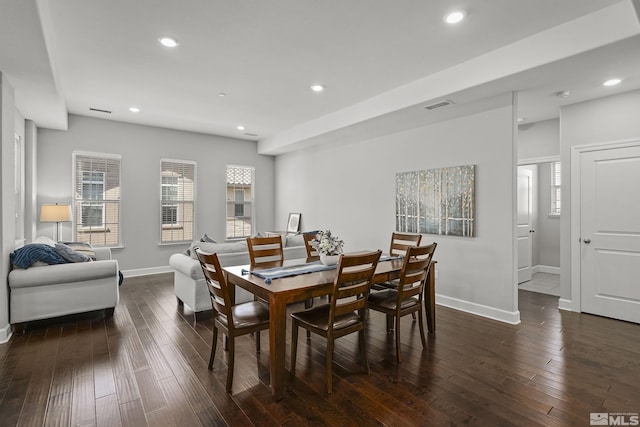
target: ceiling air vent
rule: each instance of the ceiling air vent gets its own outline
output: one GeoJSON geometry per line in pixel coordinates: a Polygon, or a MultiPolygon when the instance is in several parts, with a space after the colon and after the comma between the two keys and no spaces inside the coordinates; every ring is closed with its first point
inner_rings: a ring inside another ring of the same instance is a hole
{"type": "Polygon", "coordinates": [[[257,134],[249,133],[244,133],[245,136],[255,137],[259,136],[257,134]]]}
{"type": "Polygon", "coordinates": [[[111,111],[102,109],[94,108],[90,107],[89,110],[91,111],[103,113],[109,114],[113,113],[111,111]]]}
{"type": "Polygon", "coordinates": [[[428,110],[432,110],[446,106],[454,104],[454,102],[449,100],[444,100],[439,102],[425,106],[424,108],[428,110]]]}

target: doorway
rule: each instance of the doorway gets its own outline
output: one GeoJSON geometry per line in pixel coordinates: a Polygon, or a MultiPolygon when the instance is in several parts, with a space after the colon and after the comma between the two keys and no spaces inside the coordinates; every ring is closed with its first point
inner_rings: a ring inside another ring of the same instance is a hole
{"type": "Polygon", "coordinates": [[[553,191],[554,184],[560,184],[554,181],[554,171],[559,176],[559,157],[555,156],[537,159],[528,159],[519,162],[518,171],[518,192],[517,196],[518,216],[517,227],[518,251],[518,289],[536,292],[560,297],[560,222],[558,213],[554,212],[553,199],[559,195],[559,187],[557,192],[553,191]]]}

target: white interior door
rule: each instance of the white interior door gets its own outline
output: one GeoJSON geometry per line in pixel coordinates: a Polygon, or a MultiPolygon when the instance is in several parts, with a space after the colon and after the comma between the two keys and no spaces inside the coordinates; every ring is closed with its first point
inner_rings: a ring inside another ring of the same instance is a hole
{"type": "Polygon", "coordinates": [[[580,220],[581,248],[580,260],[581,310],[585,312],[633,322],[640,323],[640,146],[584,151],[580,156],[580,220]]]}
{"type": "Polygon", "coordinates": [[[518,168],[517,197],[517,231],[518,253],[518,283],[520,283],[531,280],[532,248],[532,234],[533,230],[532,225],[532,171],[521,167],[518,168]]]}

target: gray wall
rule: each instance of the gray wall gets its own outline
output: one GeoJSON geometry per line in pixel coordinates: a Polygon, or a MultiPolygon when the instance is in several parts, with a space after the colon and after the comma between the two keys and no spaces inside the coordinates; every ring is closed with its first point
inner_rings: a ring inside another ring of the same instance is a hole
{"type": "Polygon", "coordinates": [[[596,100],[570,105],[561,109],[560,119],[562,124],[560,133],[562,172],[562,189],[561,244],[561,307],[575,310],[579,309],[580,301],[572,300],[571,281],[572,270],[571,259],[572,252],[571,229],[571,147],[575,146],[619,141],[640,138],[640,121],[637,116],[640,109],[640,91],[633,91],[596,100]]]}
{"type": "Polygon", "coordinates": [[[550,216],[551,208],[551,163],[542,163],[538,165],[538,210],[537,227],[534,236],[537,252],[537,262],[533,265],[538,265],[552,267],[560,267],[560,218],[557,216],[550,216]]]}
{"type": "Polygon", "coordinates": [[[0,343],[5,342],[10,337],[11,329],[9,322],[9,309],[8,288],[5,282],[9,272],[9,254],[13,251],[16,239],[15,217],[16,213],[14,183],[14,156],[15,112],[14,90],[4,75],[0,71],[0,161],[1,165],[0,178],[1,203],[0,208],[0,240],[2,261],[0,263],[0,277],[4,277],[4,282],[0,289],[0,343]]]}
{"type": "Polygon", "coordinates": [[[560,155],[559,134],[560,136],[560,124],[559,119],[553,119],[526,124],[518,126],[518,160],[541,158],[560,155]]]}
{"type": "Polygon", "coordinates": [[[560,267],[560,221],[558,217],[549,217],[550,207],[550,163],[546,161],[538,163],[538,160],[553,157],[560,158],[560,119],[552,119],[518,126],[518,158],[520,162],[530,160],[536,161],[536,177],[534,181],[536,189],[536,196],[534,202],[536,212],[535,229],[533,240],[533,266],[560,267]]]}
{"type": "Polygon", "coordinates": [[[470,238],[430,235],[424,235],[423,242],[438,241],[436,256],[439,276],[436,286],[439,303],[507,321],[519,321],[515,286],[514,209],[515,154],[513,108],[508,106],[387,136],[346,144],[337,141],[329,146],[309,148],[301,151],[278,156],[276,160],[276,181],[277,195],[276,218],[286,218],[287,212],[302,212],[303,229],[330,229],[344,240],[346,251],[369,249],[388,251],[391,233],[395,228],[395,174],[399,172],[471,164],[476,164],[476,199],[477,237],[470,238]]]}
{"type": "MultiPolygon", "coordinates": [[[[72,151],[77,150],[122,155],[121,181],[122,189],[121,204],[123,248],[114,250],[113,255],[119,262],[121,270],[139,270],[167,267],[170,255],[185,249],[187,245],[160,245],[159,195],[160,191],[160,159],[165,158],[197,161],[197,239],[204,233],[219,241],[225,240],[226,164],[254,166],[256,171],[256,218],[258,231],[273,229],[274,220],[274,159],[270,156],[257,155],[255,142],[118,122],[74,115],[70,115],[68,131],[39,129],[37,154],[38,170],[38,207],[44,203],[70,203],[72,187],[72,151]]],[[[38,223],[38,235],[53,236],[52,224],[38,223]]],[[[71,236],[71,225],[66,223],[61,235],[67,238],[71,236]]]]}

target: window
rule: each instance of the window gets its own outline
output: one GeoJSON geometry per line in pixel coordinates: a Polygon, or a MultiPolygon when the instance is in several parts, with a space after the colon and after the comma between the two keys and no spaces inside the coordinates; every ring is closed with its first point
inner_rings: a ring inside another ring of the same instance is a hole
{"type": "Polygon", "coordinates": [[[558,216],[561,212],[561,167],[560,162],[553,162],[551,165],[551,210],[550,215],[558,216]]]}
{"type": "Polygon", "coordinates": [[[160,202],[161,230],[161,243],[185,242],[194,240],[195,226],[195,181],[196,163],[190,161],[161,159],[161,183],[160,202]]]}
{"type": "Polygon", "coordinates": [[[227,166],[226,183],[227,212],[226,229],[227,239],[235,239],[244,238],[252,235],[253,225],[253,193],[254,168],[241,166],[227,166]]]}
{"type": "Polygon", "coordinates": [[[115,155],[92,153],[83,153],[73,152],[73,159],[74,170],[73,187],[74,198],[73,203],[74,220],[73,227],[75,241],[87,242],[95,246],[121,246],[120,217],[120,197],[121,193],[120,180],[120,170],[121,156],[115,155]]]}

